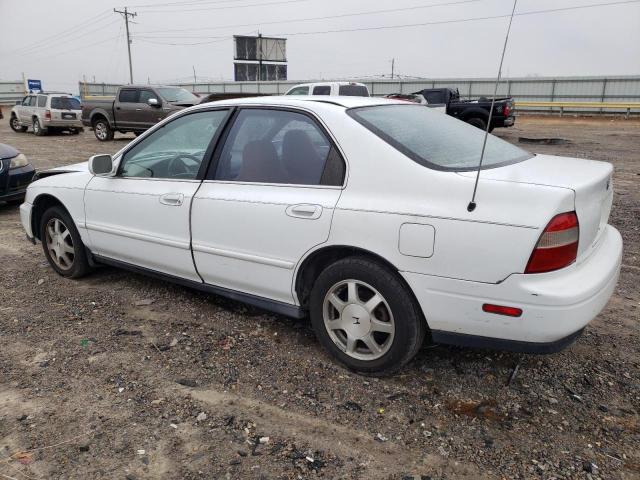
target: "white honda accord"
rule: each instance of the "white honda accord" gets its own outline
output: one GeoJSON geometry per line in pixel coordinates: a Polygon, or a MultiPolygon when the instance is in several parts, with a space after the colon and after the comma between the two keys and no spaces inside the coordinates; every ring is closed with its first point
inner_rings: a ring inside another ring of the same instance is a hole
{"type": "Polygon", "coordinates": [[[121,267],[229,297],[292,317],[309,316],[320,343],[341,363],[360,373],[383,374],[397,370],[415,355],[426,336],[438,343],[542,353],[555,352],[571,343],[607,303],[617,282],[623,245],[618,231],[607,224],[612,202],[612,165],[603,162],[532,154],[489,134],[474,209],[468,210],[485,132],[419,105],[372,98],[346,97],[265,97],[209,103],[179,111],[127,145],[114,156],[96,155],[87,162],[45,172],[29,186],[20,216],[29,239],[41,241],[48,261],[61,276],[78,278],[100,263],[121,267]]]}

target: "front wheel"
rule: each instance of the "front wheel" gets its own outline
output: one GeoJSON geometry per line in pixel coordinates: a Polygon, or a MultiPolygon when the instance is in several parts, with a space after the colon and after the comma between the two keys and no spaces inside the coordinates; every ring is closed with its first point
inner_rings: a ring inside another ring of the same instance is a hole
{"type": "Polygon", "coordinates": [[[373,375],[387,375],[399,369],[411,360],[422,345],[426,329],[426,323],[411,293],[395,272],[380,264],[362,257],[351,257],[332,264],[319,275],[312,289],[310,301],[310,314],[313,327],[319,341],[328,352],[346,367],[359,373],[373,375]]]}
{"type": "Polygon", "coordinates": [[[93,124],[94,133],[96,138],[100,141],[111,141],[114,137],[114,133],[109,124],[107,120],[103,119],[97,119],[93,124]]]}
{"type": "Polygon", "coordinates": [[[26,132],[28,128],[29,127],[23,126],[21,126],[19,121],[17,117],[13,115],[10,120],[10,126],[13,131],[18,132],[26,132]]]}
{"type": "Polygon", "coordinates": [[[84,276],[90,271],[86,250],[73,221],[67,212],[62,207],[56,206],[46,210],[42,217],[40,225],[40,237],[45,255],[49,263],[57,273],[64,277],[77,278],[84,276]]]}

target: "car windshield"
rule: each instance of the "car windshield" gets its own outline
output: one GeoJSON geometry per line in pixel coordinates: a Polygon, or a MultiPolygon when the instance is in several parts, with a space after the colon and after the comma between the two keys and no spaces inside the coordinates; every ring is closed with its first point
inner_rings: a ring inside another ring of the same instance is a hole
{"type": "Polygon", "coordinates": [[[168,102],[177,103],[185,103],[198,104],[198,98],[190,92],[182,88],[164,87],[162,88],[157,88],[157,90],[163,99],[168,102]]]}
{"type": "Polygon", "coordinates": [[[76,98],[70,97],[51,97],[51,109],[77,110],[81,110],[81,106],[80,102],[76,98]]]}
{"type": "MultiPolygon", "coordinates": [[[[398,150],[421,165],[438,170],[466,171],[476,169],[480,158],[485,132],[471,125],[425,106],[408,104],[398,104],[353,108],[347,111],[350,116],[398,150]]],[[[514,163],[532,158],[532,154],[494,136],[488,135],[483,162],[483,169],[514,163]]]]}

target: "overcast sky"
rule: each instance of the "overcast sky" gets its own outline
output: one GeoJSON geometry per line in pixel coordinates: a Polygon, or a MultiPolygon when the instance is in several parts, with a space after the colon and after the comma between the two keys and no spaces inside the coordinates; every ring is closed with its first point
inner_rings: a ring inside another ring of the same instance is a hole
{"type": "MultiPolygon", "coordinates": [[[[385,1],[339,0],[132,0],[128,7],[137,14],[131,27],[134,82],[166,83],[193,80],[193,67],[199,80],[233,79],[233,34],[261,34],[287,37],[289,79],[332,78],[358,78],[391,74],[391,59],[395,57],[395,72],[404,75],[434,78],[495,76],[509,18],[477,19],[510,14],[512,0],[392,0],[385,1]],[[394,26],[360,31],[324,33],[320,32],[394,26]]],[[[122,83],[128,81],[128,67],[123,18],[112,9],[124,7],[123,0],[28,0],[0,0],[0,80],[16,80],[22,77],[41,79],[46,89],[62,89],[77,92],[77,82],[85,76],[90,81],[122,83]]],[[[633,3],[515,16],[503,70],[505,76],[528,76],[619,75],[640,74],[640,0],[633,3]]],[[[517,13],[615,2],[616,0],[518,0],[517,13]]]]}

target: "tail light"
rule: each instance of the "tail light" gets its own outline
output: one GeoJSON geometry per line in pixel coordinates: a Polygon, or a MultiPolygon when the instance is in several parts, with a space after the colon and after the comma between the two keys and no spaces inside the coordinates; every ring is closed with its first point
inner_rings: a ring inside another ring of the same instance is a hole
{"type": "Polygon", "coordinates": [[[549,223],[540,237],[532,253],[526,268],[525,273],[541,273],[555,270],[566,267],[576,260],[579,240],[579,226],[577,216],[575,212],[567,212],[555,216],[549,223]]]}
{"type": "Polygon", "coordinates": [[[507,117],[509,116],[511,111],[511,107],[509,103],[508,102],[504,104],[503,110],[503,114],[506,118],[507,117]]]}
{"type": "Polygon", "coordinates": [[[51,120],[51,112],[50,110],[46,110],[44,116],[46,121],[47,120],[51,120]]]}

